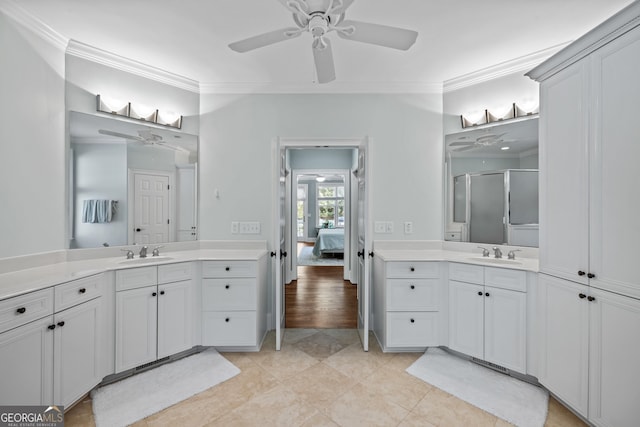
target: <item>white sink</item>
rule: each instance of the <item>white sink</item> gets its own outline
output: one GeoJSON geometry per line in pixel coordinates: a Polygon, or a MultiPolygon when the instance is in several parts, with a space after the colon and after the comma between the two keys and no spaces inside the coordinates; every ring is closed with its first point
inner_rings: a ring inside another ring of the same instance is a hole
{"type": "Polygon", "coordinates": [[[502,258],[480,257],[475,257],[471,258],[467,258],[470,260],[475,262],[479,262],[492,264],[509,265],[522,265],[522,262],[518,261],[519,260],[514,260],[502,258]]]}
{"type": "Polygon", "coordinates": [[[117,263],[122,264],[131,265],[142,264],[146,264],[171,260],[173,259],[173,257],[167,256],[152,256],[144,258],[125,259],[117,263]]]}

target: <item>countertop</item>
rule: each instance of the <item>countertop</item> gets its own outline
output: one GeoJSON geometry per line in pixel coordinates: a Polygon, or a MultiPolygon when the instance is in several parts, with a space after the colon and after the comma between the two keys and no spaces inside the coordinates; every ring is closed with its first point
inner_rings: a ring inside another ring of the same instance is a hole
{"type": "Polygon", "coordinates": [[[76,261],[62,262],[0,274],[0,299],[4,299],[35,291],[85,277],[109,271],[148,266],[183,262],[217,260],[222,261],[245,260],[258,260],[268,252],[264,249],[198,249],[161,253],[157,260],[150,256],[139,262],[137,255],[135,260],[127,260],[124,256],[88,259],[76,261]]]}

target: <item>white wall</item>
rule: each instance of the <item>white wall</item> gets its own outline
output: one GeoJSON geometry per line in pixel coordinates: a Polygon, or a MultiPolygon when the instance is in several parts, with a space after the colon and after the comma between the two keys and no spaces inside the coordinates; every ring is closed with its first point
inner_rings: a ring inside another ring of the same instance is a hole
{"type": "Polygon", "coordinates": [[[0,10],[0,57],[2,61],[0,68],[0,116],[2,120],[0,128],[0,180],[3,184],[0,190],[1,209],[0,214],[0,258],[61,249],[65,248],[65,160],[66,154],[64,136],[65,119],[64,98],[64,53],[61,48],[48,43],[21,27],[0,10]]]}
{"type": "Polygon", "coordinates": [[[371,220],[395,221],[395,233],[374,235],[373,239],[442,239],[442,94],[402,95],[223,95],[203,94],[201,98],[200,163],[200,237],[204,239],[272,239],[272,140],[276,137],[322,138],[371,137],[371,170],[373,174],[370,185],[373,208],[371,220]],[[262,235],[231,235],[230,221],[261,221],[262,235]],[[401,223],[410,220],[414,223],[414,234],[403,235],[401,223]],[[215,189],[219,190],[219,198],[215,198],[215,189]]]}

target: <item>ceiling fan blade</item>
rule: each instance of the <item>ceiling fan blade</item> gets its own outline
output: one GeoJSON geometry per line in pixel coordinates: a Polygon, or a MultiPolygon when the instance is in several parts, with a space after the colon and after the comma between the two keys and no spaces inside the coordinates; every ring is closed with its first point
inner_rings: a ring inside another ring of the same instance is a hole
{"type": "Polygon", "coordinates": [[[460,152],[470,150],[477,147],[474,146],[476,145],[470,145],[472,146],[468,146],[460,148],[455,150],[455,152],[460,152]]]}
{"type": "Polygon", "coordinates": [[[408,50],[415,42],[419,33],[415,31],[382,25],[349,20],[345,20],[340,25],[341,28],[352,26],[355,30],[350,34],[344,31],[337,31],[340,38],[377,45],[402,50],[408,50]]]}
{"type": "Polygon", "coordinates": [[[98,132],[100,134],[112,136],[129,140],[140,141],[145,141],[145,139],[138,136],[135,136],[112,131],[108,130],[99,129],[98,132]]]}
{"type": "Polygon", "coordinates": [[[450,147],[461,146],[465,146],[474,145],[474,141],[456,141],[454,142],[449,144],[450,147]]]}
{"type": "Polygon", "coordinates": [[[315,40],[312,47],[318,82],[319,83],[327,83],[335,80],[335,69],[334,64],[331,44],[329,39],[315,40]]]}
{"type": "Polygon", "coordinates": [[[344,13],[347,8],[355,1],[353,0],[342,0],[342,5],[335,7],[336,3],[337,5],[337,0],[335,0],[334,3],[334,8],[329,12],[332,14],[340,14],[344,13]]]}
{"type": "Polygon", "coordinates": [[[306,3],[304,1],[292,0],[278,0],[286,9],[294,13],[298,13],[298,11],[295,7],[291,7],[287,4],[292,1],[300,5],[301,9],[305,11],[306,12],[308,12],[308,8],[306,3]]]}
{"type": "Polygon", "coordinates": [[[237,52],[242,53],[259,48],[298,37],[301,33],[300,29],[296,27],[288,27],[248,38],[246,39],[229,44],[229,48],[237,52]]]}

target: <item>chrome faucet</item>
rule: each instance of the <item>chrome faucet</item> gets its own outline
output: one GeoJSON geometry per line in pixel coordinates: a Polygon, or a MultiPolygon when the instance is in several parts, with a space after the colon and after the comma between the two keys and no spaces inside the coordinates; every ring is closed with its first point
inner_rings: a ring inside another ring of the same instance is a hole
{"type": "Polygon", "coordinates": [[[489,257],[490,253],[488,249],[483,247],[478,246],[478,248],[482,249],[482,256],[485,257],[489,257]]]}
{"type": "Polygon", "coordinates": [[[165,246],[155,246],[152,252],[152,256],[159,256],[160,252],[159,250],[165,246]]]}
{"type": "Polygon", "coordinates": [[[495,246],[492,248],[494,252],[495,258],[502,258],[502,252],[499,247],[495,246]]]}
{"type": "Polygon", "coordinates": [[[121,251],[126,252],[126,258],[129,259],[133,259],[134,257],[134,252],[130,249],[121,249],[121,251]]]}
{"type": "Polygon", "coordinates": [[[140,248],[139,257],[141,258],[145,258],[147,257],[147,253],[148,247],[146,246],[142,246],[141,250],[140,248]]]}
{"type": "Polygon", "coordinates": [[[515,260],[515,252],[522,251],[519,249],[515,249],[508,252],[508,259],[515,260]]]}

